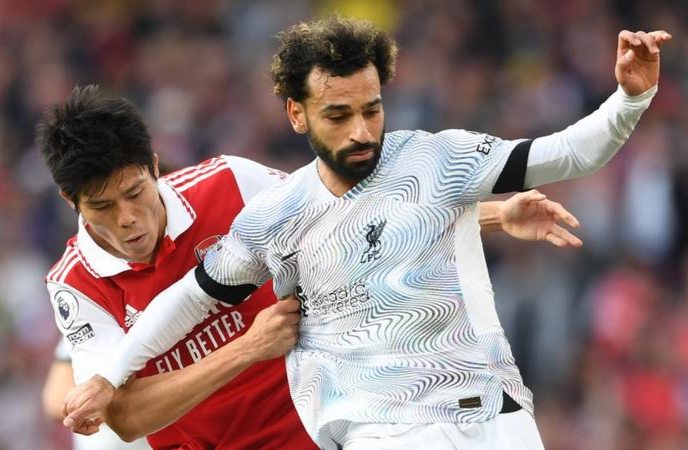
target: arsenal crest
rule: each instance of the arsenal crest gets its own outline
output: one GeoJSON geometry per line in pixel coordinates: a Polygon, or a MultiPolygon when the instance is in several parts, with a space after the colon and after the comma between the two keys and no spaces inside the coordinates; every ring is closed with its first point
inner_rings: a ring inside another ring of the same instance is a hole
{"type": "Polygon", "coordinates": [[[208,251],[212,248],[221,240],[222,236],[220,235],[216,235],[207,238],[200,242],[195,248],[195,254],[199,262],[203,262],[204,258],[208,251]]]}

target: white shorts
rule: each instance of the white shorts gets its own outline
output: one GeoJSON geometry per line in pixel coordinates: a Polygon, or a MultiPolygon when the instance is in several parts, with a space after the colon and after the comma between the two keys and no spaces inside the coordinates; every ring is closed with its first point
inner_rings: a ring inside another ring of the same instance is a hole
{"type": "Polygon", "coordinates": [[[395,424],[350,424],[345,438],[342,443],[344,450],[450,450],[454,449],[467,450],[545,450],[533,417],[527,411],[520,410],[515,412],[499,414],[493,419],[485,422],[477,423],[395,424]]]}

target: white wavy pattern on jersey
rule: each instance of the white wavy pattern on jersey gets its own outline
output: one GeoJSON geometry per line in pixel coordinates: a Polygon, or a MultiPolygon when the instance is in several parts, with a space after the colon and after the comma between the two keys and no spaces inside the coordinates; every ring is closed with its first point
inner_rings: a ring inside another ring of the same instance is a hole
{"type": "Polygon", "coordinates": [[[422,132],[400,132],[387,134],[381,162],[375,174],[340,199],[316,202],[317,179],[314,164],[296,172],[286,181],[257,195],[233,223],[233,238],[227,238],[217,256],[206,256],[206,268],[211,260],[213,278],[226,284],[251,282],[251,272],[266,264],[273,276],[276,294],[282,296],[295,291],[297,284],[303,288],[306,315],[302,318],[300,344],[287,357],[291,394],[308,432],[325,448],[331,448],[330,438],[341,439],[341,421],[396,423],[467,422],[487,420],[499,412],[502,388],[532,412],[531,394],[523,385],[507,342],[501,334],[476,336],[462,300],[454,253],[455,222],[463,211],[461,206],[482,198],[491,188],[492,179],[509,153],[499,151],[511,145],[497,140],[488,156],[474,150],[485,136],[457,131],[435,135],[422,132]],[[379,258],[361,263],[371,249],[365,235],[369,225],[378,226],[387,221],[378,246],[379,258]],[[480,396],[484,405],[476,409],[459,408],[458,399],[480,396]],[[244,269],[239,276],[221,268],[237,261],[244,269]]]}
{"type": "Polygon", "coordinates": [[[455,207],[474,203],[488,197],[511,151],[518,141],[504,141],[495,137],[488,155],[475,150],[486,139],[486,135],[468,132],[464,130],[446,130],[436,134],[420,131],[403,131],[387,134],[384,141],[403,141],[402,151],[388,152],[389,160],[382,171],[384,176],[372,181],[364,187],[366,195],[384,195],[406,201],[442,207],[455,207]],[[418,189],[408,189],[410,179],[416,181],[412,184],[418,189]]]}

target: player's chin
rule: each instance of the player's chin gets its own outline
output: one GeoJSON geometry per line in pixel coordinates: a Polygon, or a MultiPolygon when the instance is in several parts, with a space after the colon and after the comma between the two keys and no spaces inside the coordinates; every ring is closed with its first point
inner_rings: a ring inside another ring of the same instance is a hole
{"type": "Polygon", "coordinates": [[[376,164],[371,160],[366,160],[364,161],[359,161],[355,163],[347,165],[347,171],[355,176],[355,178],[360,179],[366,178],[367,176],[371,174],[376,164]]]}

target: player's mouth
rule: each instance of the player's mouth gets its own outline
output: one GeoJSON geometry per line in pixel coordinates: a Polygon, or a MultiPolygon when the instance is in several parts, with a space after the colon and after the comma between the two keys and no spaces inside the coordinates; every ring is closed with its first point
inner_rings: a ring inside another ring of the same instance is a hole
{"type": "Polygon", "coordinates": [[[366,150],[348,153],[346,157],[347,160],[357,162],[367,160],[373,157],[375,152],[374,149],[371,148],[366,150]]]}
{"type": "Polygon", "coordinates": [[[146,233],[142,233],[129,238],[125,240],[125,244],[130,245],[139,245],[143,242],[146,235],[146,233]]]}

